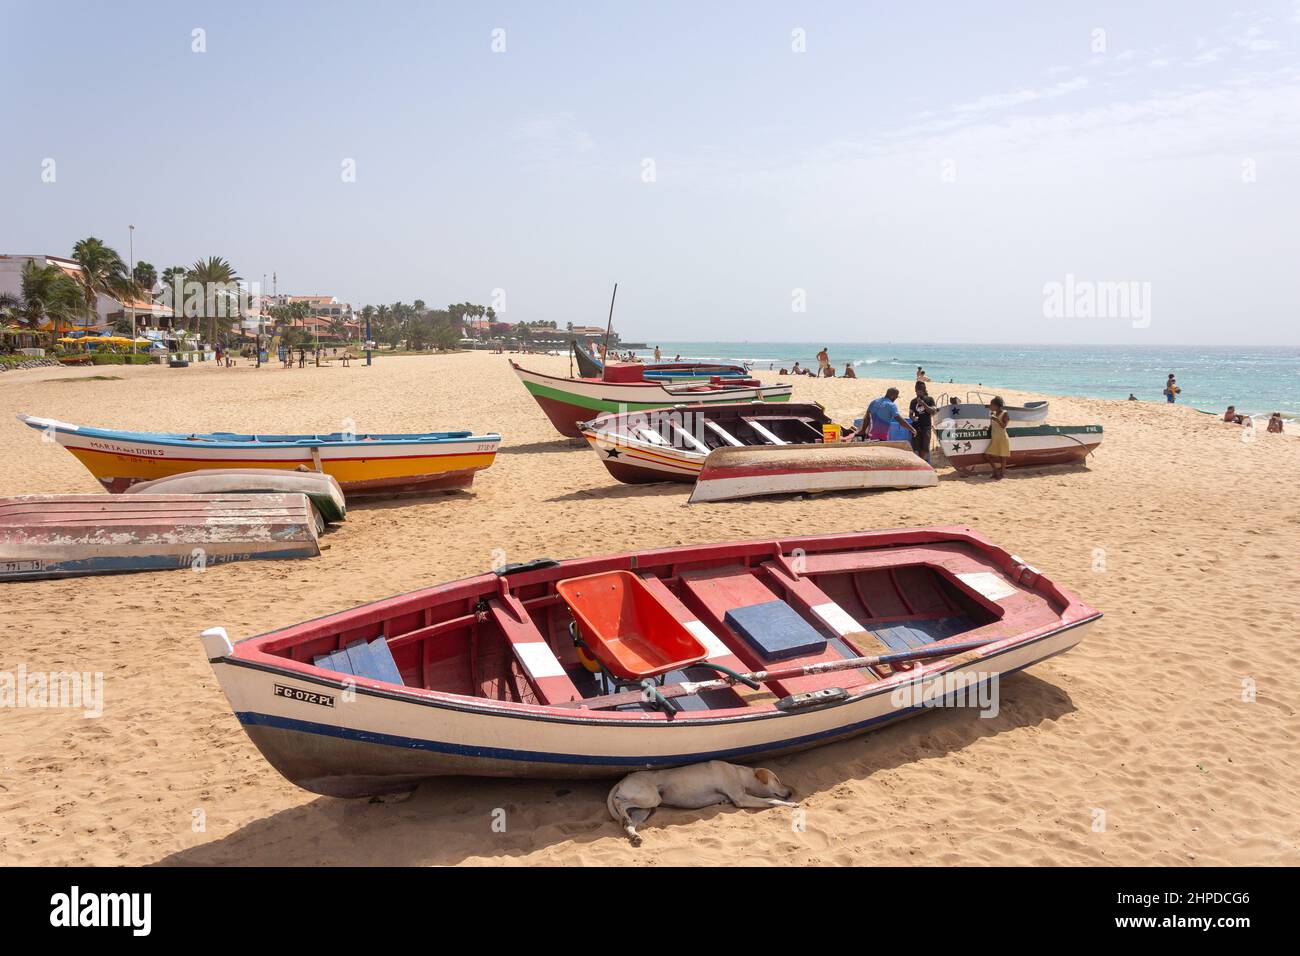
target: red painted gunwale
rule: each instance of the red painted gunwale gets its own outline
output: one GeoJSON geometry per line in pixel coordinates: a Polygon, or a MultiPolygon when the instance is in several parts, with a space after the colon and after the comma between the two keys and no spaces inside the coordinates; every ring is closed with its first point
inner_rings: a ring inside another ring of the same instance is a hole
{"type": "MultiPolygon", "coordinates": [[[[753,567],[773,560],[785,570],[793,570],[788,555],[801,548],[809,561],[848,551],[859,551],[865,568],[899,562],[888,549],[910,547],[926,553],[921,564],[949,577],[958,565],[963,573],[994,568],[1031,593],[1032,601],[1021,600],[1009,610],[959,585],[968,596],[1003,615],[998,621],[947,640],[956,642],[988,637],[1000,638],[975,653],[988,657],[1100,617],[1100,612],[978,533],[964,526],[938,526],[667,548],[630,554],[566,560],[556,567],[526,571],[504,578],[488,573],[392,597],[237,642],[225,660],[342,687],[342,676],[276,652],[335,634],[343,643],[423,607],[488,599],[550,582],[550,600],[554,600],[554,581],[612,570],[681,570],[735,563],[753,567]],[[1031,623],[1031,606],[1050,609],[1053,604],[1061,607],[1039,623],[1031,623]],[[863,549],[881,549],[874,557],[863,549]]],[[[347,676],[350,686],[392,698],[510,716],[588,723],[665,723],[669,718],[660,712],[589,711],[568,707],[495,700],[347,676]]],[[[773,702],[725,709],[683,713],[671,718],[676,724],[752,718],[774,711],[773,702]]],[[[859,689],[873,693],[949,666],[940,659],[859,689]]],[[[394,645],[411,631],[389,636],[394,645]]]]}

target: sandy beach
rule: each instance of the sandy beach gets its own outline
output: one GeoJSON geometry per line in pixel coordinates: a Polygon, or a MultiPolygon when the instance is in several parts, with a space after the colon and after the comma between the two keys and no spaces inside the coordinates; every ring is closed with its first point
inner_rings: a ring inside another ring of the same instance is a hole
{"type": "MultiPolygon", "coordinates": [[[[103,672],[104,713],[88,720],[77,711],[16,709],[0,713],[0,858],[11,864],[992,864],[1300,865],[1300,673],[1294,665],[1300,622],[1300,438],[1243,431],[1181,405],[1052,398],[1051,424],[1103,424],[1106,440],[1087,465],[1008,472],[1006,481],[956,478],[946,467],[933,489],[688,506],[683,485],[631,486],[615,483],[585,446],[559,437],[498,354],[380,357],[372,367],[38,369],[0,374],[0,494],[98,492],[99,486],[69,453],[14,420],[19,411],[85,424],[139,430],[327,432],[352,421],[360,431],[496,430],[505,436],[500,455],[469,492],[354,507],[318,559],[2,586],[0,670],[103,672]],[[407,802],[384,804],[316,797],[289,784],[268,765],[242,732],[200,651],[199,630],[222,624],[235,640],[377,598],[484,571],[500,549],[511,562],[767,536],[951,523],[967,524],[1020,555],[1106,613],[1079,648],[1004,681],[999,717],[981,720],[965,710],[931,712],[870,735],[772,762],[803,804],[806,830],[793,830],[789,811],[661,810],[643,829],[645,845],[633,849],[607,816],[602,783],[448,780],[425,785],[407,802]],[[492,828],[497,809],[505,810],[505,833],[492,828]]],[[[795,378],[795,399],[820,401],[841,422],[855,418],[886,382],[795,378]]],[[[563,375],[566,359],[529,356],[526,366],[563,375]]],[[[1009,401],[1041,397],[1005,390],[1009,401]]]]}

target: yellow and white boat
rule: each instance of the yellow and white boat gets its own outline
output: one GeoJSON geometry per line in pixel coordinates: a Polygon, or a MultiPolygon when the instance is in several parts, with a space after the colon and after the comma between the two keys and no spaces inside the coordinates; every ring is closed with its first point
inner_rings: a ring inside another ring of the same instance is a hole
{"type": "Polygon", "coordinates": [[[496,433],[476,435],[469,431],[402,434],[249,435],[229,433],[186,434],[118,431],[84,426],[22,414],[17,418],[69,450],[109,492],[119,493],[135,483],[202,469],[233,468],[271,468],[318,471],[334,476],[348,497],[397,496],[468,487],[477,472],[492,465],[502,437],[496,433]]]}

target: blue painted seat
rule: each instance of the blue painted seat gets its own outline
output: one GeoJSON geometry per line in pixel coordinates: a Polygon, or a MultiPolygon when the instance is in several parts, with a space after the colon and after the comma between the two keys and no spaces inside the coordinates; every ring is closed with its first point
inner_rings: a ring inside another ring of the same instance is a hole
{"type": "Polygon", "coordinates": [[[914,620],[892,624],[871,626],[867,629],[880,640],[892,651],[902,651],[918,648],[974,628],[977,624],[964,614],[949,617],[914,620]]]}
{"type": "Polygon", "coordinates": [[[725,623],[759,654],[765,661],[778,661],[823,654],[826,648],[826,638],[784,601],[777,600],[728,610],[725,616],[725,623]]]}
{"type": "Polygon", "coordinates": [[[352,642],[342,649],[316,656],[313,661],[316,667],[337,672],[402,685],[403,681],[385,639],[381,637],[369,643],[362,639],[352,642]]]}

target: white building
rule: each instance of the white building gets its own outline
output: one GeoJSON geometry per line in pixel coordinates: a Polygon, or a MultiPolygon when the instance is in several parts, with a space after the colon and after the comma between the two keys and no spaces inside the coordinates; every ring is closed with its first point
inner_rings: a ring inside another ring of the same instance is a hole
{"type": "MultiPolygon", "coordinates": [[[[94,316],[73,324],[71,328],[103,330],[119,319],[134,320],[138,327],[156,326],[159,319],[170,318],[173,314],[171,309],[146,299],[129,299],[125,302],[112,296],[100,293],[97,298],[94,316]]],[[[56,266],[80,284],[83,270],[80,264],[69,258],[45,255],[0,255],[0,293],[7,293],[21,299],[22,293],[22,275],[30,261],[39,267],[56,266]]]]}

